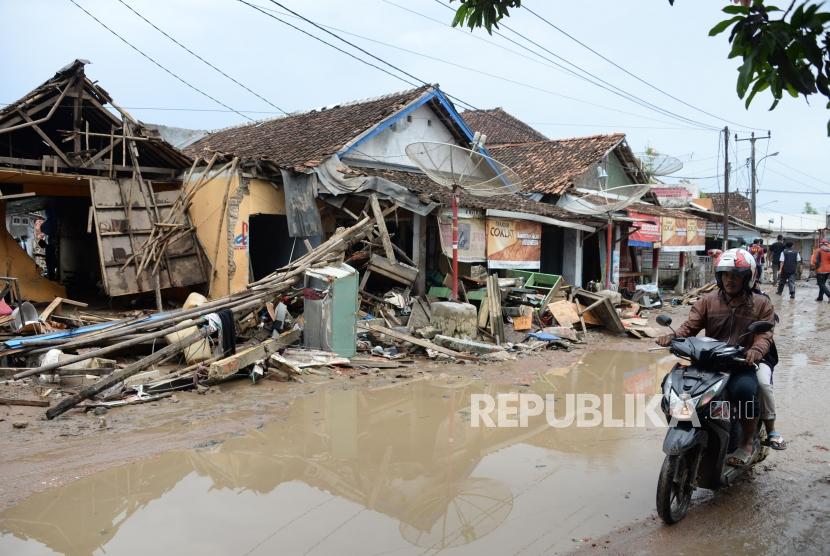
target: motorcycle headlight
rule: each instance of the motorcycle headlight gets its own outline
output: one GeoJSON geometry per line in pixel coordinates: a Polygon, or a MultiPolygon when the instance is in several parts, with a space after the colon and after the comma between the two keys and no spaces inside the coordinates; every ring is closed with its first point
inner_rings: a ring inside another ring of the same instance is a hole
{"type": "Polygon", "coordinates": [[[702,407],[708,404],[714,397],[722,386],[724,379],[722,379],[713,385],[705,392],[697,398],[697,407],[702,407]]]}
{"type": "Polygon", "coordinates": [[[671,389],[669,399],[669,408],[671,416],[679,421],[687,421],[692,419],[692,416],[695,411],[695,404],[688,393],[683,393],[678,396],[674,389],[671,389]]]}

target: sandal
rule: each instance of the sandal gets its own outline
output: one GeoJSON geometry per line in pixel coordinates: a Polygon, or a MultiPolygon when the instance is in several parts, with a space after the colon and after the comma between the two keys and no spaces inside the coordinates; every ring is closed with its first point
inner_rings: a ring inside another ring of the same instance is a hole
{"type": "Polygon", "coordinates": [[[786,442],[783,438],[779,432],[773,432],[768,435],[767,439],[763,443],[764,445],[776,450],[786,450],[787,446],[786,442]]]}
{"type": "Polygon", "coordinates": [[[750,464],[752,457],[752,453],[746,451],[740,448],[739,448],[727,456],[726,464],[735,467],[744,467],[750,464]]]}

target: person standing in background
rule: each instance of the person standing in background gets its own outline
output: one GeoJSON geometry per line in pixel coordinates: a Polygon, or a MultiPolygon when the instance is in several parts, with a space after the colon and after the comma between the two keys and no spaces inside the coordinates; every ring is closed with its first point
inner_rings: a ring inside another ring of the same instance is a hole
{"type": "Polygon", "coordinates": [[[785,282],[788,286],[790,295],[790,299],[795,299],[795,288],[796,274],[798,269],[798,265],[801,261],[801,256],[799,252],[792,249],[793,245],[792,241],[786,242],[784,251],[781,253],[779,270],[780,274],[777,293],[778,295],[782,294],[785,282]]]}
{"type": "Polygon", "coordinates": [[[783,240],[784,239],[782,235],[777,235],[777,241],[772,244],[769,249],[770,255],[770,261],[773,272],[773,282],[778,283],[778,277],[781,253],[784,251],[785,247],[783,240]]]}
{"type": "Polygon", "coordinates": [[[816,301],[822,302],[825,294],[830,302],[830,289],[827,285],[827,281],[830,276],[830,242],[823,238],[820,242],[820,247],[816,250],[811,258],[811,263],[815,270],[816,274],[819,291],[816,301]]]}
{"type": "Polygon", "coordinates": [[[762,273],[764,258],[766,251],[762,244],[762,239],[755,239],[748,249],[750,253],[756,261],[756,268],[759,270],[758,275],[758,282],[762,284],[763,272],[762,273]]]}

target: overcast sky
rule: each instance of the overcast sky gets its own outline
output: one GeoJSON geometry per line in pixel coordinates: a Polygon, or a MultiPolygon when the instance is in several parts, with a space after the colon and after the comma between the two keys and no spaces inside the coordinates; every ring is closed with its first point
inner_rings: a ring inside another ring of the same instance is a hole
{"type": "MultiPolygon", "coordinates": [[[[336,26],[338,34],[422,80],[437,84],[446,92],[477,108],[501,107],[553,138],[623,131],[635,152],[650,147],[679,158],[686,166],[676,175],[696,178],[706,192],[722,189],[723,162],[722,137],[713,129],[729,125],[731,133],[765,135],[770,129],[773,139],[757,141],[758,158],[777,151],[781,154],[759,162],[759,211],[800,212],[807,200],[822,213],[830,206],[830,179],[826,173],[830,141],[825,134],[829,112],[819,96],[808,105],[803,99],[785,98],[774,112],[767,111],[771,97],[760,94],[748,111],[735,93],[737,60],[729,60],[726,36],[708,37],[708,30],[722,18],[723,0],[677,0],[672,8],[666,0],[595,0],[591,2],[524,0],[528,6],[566,32],[645,81],[688,104],[679,103],[621,71],[524,10],[516,10],[506,24],[538,45],[531,44],[503,28],[504,35],[567,68],[566,60],[647,103],[695,123],[644,107],[574,76],[503,38],[449,28],[452,12],[435,0],[281,0],[282,4],[323,26],[336,26]]],[[[409,85],[315,40],[235,0],[123,0],[135,10],[189,48],[269,101],[270,105],[214,71],[171,42],[117,0],[76,0],[79,4],[149,56],[187,82],[230,107],[258,120],[279,114],[272,105],[291,112],[408,89],[409,85]]],[[[0,103],[13,102],[77,57],[91,61],[87,73],[142,121],[193,128],[214,129],[247,121],[175,79],[125,44],[67,0],[0,0],[4,28],[0,38],[0,103]]],[[[747,192],[749,142],[730,143],[734,173],[731,187],[747,192]]],[[[368,60],[367,56],[295,18],[268,0],[249,0],[256,5],[279,11],[274,14],[368,60]]]]}

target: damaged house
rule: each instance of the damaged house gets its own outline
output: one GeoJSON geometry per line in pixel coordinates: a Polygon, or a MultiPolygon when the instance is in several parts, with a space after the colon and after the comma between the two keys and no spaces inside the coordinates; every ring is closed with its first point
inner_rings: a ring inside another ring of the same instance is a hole
{"type": "MultiPolygon", "coordinates": [[[[202,161],[190,180],[201,180],[189,211],[214,274],[210,278],[212,297],[240,290],[251,280],[257,280],[332,235],[338,227],[353,224],[363,212],[370,215],[384,208],[372,206],[372,194],[385,206],[395,205],[400,209],[385,216],[390,242],[382,244],[383,257],[371,257],[363,281],[379,278],[410,286],[418,293],[424,293],[430,285],[440,285],[448,270],[450,224],[445,213],[450,204],[450,190],[430,180],[405,154],[406,145],[425,141],[470,146],[475,133],[437,86],[426,86],[402,92],[216,131],[190,145],[184,152],[202,161]]],[[[462,219],[460,255],[462,276],[470,274],[471,265],[487,265],[491,268],[541,268],[542,227],[564,228],[589,233],[594,231],[590,219],[577,217],[551,204],[539,203],[518,194],[479,198],[462,192],[460,202],[462,219]],[[534,245],[520,261],[495,260],[485,229],[488,224],[502,226],[508,236],[518,228],[530,230],[534,245]]]]}
{"type": "Polygon", "coordinates": [[[13,237],[10,225],[0,235],[0,258],[3,262],[3,275],[16,278],[23,297],[33,301],[50,301],[57,296],[89,297],[100,294],[112,297],[204,284],[207,272],[192,228],[180,204],[181,176],[191,165],[191,160],[117,105],[107,92],[85,75],[86,60],[76,60],[22,98],[0,110],[0,208],[13,223],[28,220],[36,236],[31,252],[21,247],[20,237],[13,237]],[[153,258],[141,256],[145,246],[154,246],[153,258]]]}

